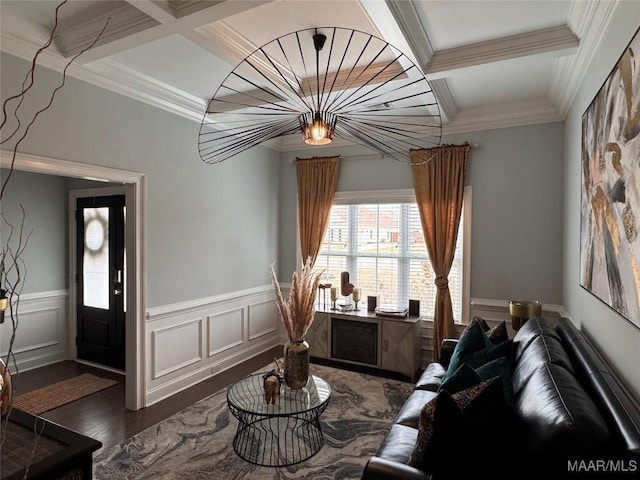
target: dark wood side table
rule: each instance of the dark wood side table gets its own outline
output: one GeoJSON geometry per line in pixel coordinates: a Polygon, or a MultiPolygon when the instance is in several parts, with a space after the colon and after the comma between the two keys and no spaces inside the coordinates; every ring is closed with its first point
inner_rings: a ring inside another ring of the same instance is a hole
{"type": "Polygon", "coordinates": [[[28,465],[28,480],[92,480],[93,474],[93,453],[103,446],[101,442],[68,429],[46,419],[14,409],[10,413],[8,421],[2,420],[2,434],[6,434],[0,455],[0,470],[2,480],[19,480],[23,479],[28,465]],[[30,461],[28,460],[32,454],[36,432],[40,433],[36,449],[30,461]]]}

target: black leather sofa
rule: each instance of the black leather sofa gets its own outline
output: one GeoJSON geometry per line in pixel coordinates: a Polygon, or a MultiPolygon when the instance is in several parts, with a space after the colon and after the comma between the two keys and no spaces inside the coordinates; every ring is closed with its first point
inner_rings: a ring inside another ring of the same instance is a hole
{"type": "MultiPolygon", "coordinates": [[[[582,333],[566,318],[548,319],[534,316],[513,337],[512,379],[514,398],[510,420],[512,437],[503,442],[479,470],[478,478],[640,478],[640,405],[621,384],[612,371],[582,333]],[[606,424],[604,432],[589,429],[589,422],[579,419],[590,413],[582,407],[590,400],[579,399],[584,393],[588,396],[606,424]],[[519,465],[515,471],[508,464],[519,465]]],[[[456,466],[465,462],[466,452],[476,447],[461,439],[460,444],[443,462],[451,462],[451,474],[432,474],[407,465],[416,445],[420,413],[424,405],[436,396],[457,340],[444,340],[441,362],[429,364],[417,382],[413,391],[399,412],[375,455],[368,460],[362,474],[362,480],[462,478],[456,466]]]]}

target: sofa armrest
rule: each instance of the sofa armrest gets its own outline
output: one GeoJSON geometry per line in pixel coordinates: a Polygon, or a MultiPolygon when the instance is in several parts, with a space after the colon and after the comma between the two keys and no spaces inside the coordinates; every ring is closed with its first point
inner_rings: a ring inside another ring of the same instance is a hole
{"type": "Polygon", "coordinates": [[[401,479],[412,480],[427,480],[431,478],[429,474],[405,464],[384,459],[384,458],[373,456],[367,461],[361,479],[364,480],[397,480],[401,479]]]}
{"type": "Polygon", "coordinates": [[[447,368],[451,359],[453,352],[459,340],[457,339],[443,339],[441,346],[441,350],[439,362],[443,367],[447,368]]]}

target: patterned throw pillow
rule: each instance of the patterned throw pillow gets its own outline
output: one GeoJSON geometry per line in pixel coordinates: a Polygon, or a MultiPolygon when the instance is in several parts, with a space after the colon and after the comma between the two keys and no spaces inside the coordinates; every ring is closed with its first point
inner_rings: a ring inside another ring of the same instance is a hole
{"type": "Polygon", "coordinates": [[[429,473],[445,472],[455,468],[448,459],[452,452],[460,448],[461,441],[468,445],[470,440],[485,443],[488,439],[487,431],[492,429],[492,423],[500,423],[500,409],[503,402],[501,381],[496,377],[451,395],[445,389],[423,406],[418,425],[418,435],[415,447],[408,464],[429,473]]]}
{"type": "Polygon", "coordinates": [[[451,431],[456,431],[461,433],[469,429],[469,424],[463,412],[457,406],[451,397],[447,392],[442,392],[425,404],[420,414],[416,444],[408,463],[412,467],[428,472],[432,472],[434,459],[444,459],[452,445],[451,431]]]}
{"type": "Polygon", "coordinates": [[[481,317],[477,316],[473,318],[471,323],[477,322],[481,327],[487,338],[490,342],[494,344],[498,344],[503,342],[509,339],[508,334],[506,323],[504,320],[499,323],[493,327],[490,327],[488,323],[481,317]]]}
{"type": "Polygon", "coordinates": [[[509,340],[506,323],[505,321],[501,321],[500,323],[493,327],[489,329],[485,332],[489,340],[494,344],[499,344],[509,340]]]}

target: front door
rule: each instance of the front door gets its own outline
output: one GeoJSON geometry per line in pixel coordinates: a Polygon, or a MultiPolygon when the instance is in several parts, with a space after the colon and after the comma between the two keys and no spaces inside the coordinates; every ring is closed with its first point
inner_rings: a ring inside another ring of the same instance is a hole
{"type": "Polygon", "coordinates": [[[125,195],[78,198],[76,212],[77,270],[76,274],[77,290],[77,331],[76,335],[77,358],[122,370],[125,369],[125,221],[125,195]]]}

